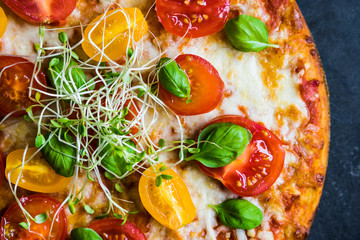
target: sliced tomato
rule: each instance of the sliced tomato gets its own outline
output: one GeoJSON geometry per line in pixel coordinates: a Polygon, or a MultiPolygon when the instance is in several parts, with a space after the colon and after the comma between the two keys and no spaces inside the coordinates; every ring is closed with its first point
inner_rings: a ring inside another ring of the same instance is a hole
{"type": "Polygon", "coordinates": [[[54,25],[64,25],[66,22],[66,18],[72,13],[76,6],[77,0],[45,0],[47,1],[39,0],[4,0],[5,4],[15,13],[20,17],[26,21],[30,23],[42,23],[54,25]]]}
{"type": "Polygon", "coordinates": [[[172,179],[168,180],[163,180],[162,184],[158,187],[156,186],[155,181],[157,175],[152,167],[151,167],[145,171],[139,181],[139,192],[141,201],[145,208],[150,214],[154,218],[160,223],[166,227],[175,230],[187,224],[192,222],[196,214],[196,209],[186,186],[182,179],[172,169],[168,169],[160,174],[172,175],[172,179]]]}
{"type": "MultiPolygon", "coordinates": [[[[30,87],[44,91],[46,91],[46,82],[45,75],[41,71],[36,75],[37,77],[32,80],[33,73],[35,68],[35,65],[24,58],[12,56],[0,56],[0,113],[5,115],[15,110],[19,110],[24,109],[24,111],[15,112],[12,116],[18,117],[26,114],[25,109],[34,104],[34,103],[29,97],[29,87],[30,87]]],[[[36,93],[33,89],[30,96],[34,99],[36,93]]]]}
{"type": "Polygon", "coordinates": [[[31,220],[30,223],[29,229],[25,229],[18,225],[19,223],[27,221],[22,211],[17,202],[13,203],[4,214],[1,220],[0,232],[1,240],[31,240],[40,239],[61,240],[65,240],[67,228],[65,211],[60,207],[61,203],[54,199],[48,196],[38,194],[40,195],[32,195],[20,198],[20,203],[33,218],[39,214],[46,213],[48,216],[47,220],[42,224],[38,224],[31,220]]]}
{"type": "Polygon", "coordinates": [[[107,12],[95,18],[87,27],[84,32],[84,39],[82,46],[85,53],[91,58],[97,61],[107,62],[112,60],[116,60],[126,54],[128,47],[132,48],[132,44],[140,40],[148,30],[148,26],[140,9],[136,8],[124,8],[122,9],[115,9],[107,12]],[[101,56],[103,52],[104,56],[101,56]]]}
{"type": "Polygon", "coordinates": [[[240,196],[252,196],[260,194],[266,190],[276,181],[282,170],[284,162],[285,153],[282,147],[282,143],[271,131],[260,125],[242,117],[235,115],[226,115],[214,119],[208,123],[205,127],[215,123],[224,122],[228,122],[236,124],[249,130],[253,135],[252,139],[242,154],[233,162],[226,166],[218,168],[209,168],[199,163],[198,164],[199,168],[206,174],[219,180],[232,192],[240,196]]]}
{"type": "Polygon", "coordinates": [[[190,97],[191,102],[187,103],[187,98],[179,98],[163,88],[160,83],[159,90],[159,95],[163,102],[178,115],[194,115],[206,113],[214,109],[221,101],[223,97],[224,84],[218,72],[211,63],[198,56],[190,54],[184,54],[177,57],[175,60],[181,68],[181,69],[185,71],[188,76],[191,88],[190,97]]]}
{"type": "Polygon", "coordinates": [[[88,228],[90,228],[97,232],[104,240],[112,239],[137,240],[146,240],[145,236],[138,228],[128,221],[123,224],[123,220],[117,219],[103,219],[94,222],[89,225],[88,228]]]}
{"type": "Polygon", "coordinates": [[[175,35],[195,38],[213,34],[221,30],[224,26],[227,20],[230,8],[230,0],[156,0],[156,9],[159,20],[166,30],[175,35]]]}
{"type": "Polygon", "coordinates": [[[0,38],[2,37],[6,30],[7,26],[7,18],[2,8],[0,6],[0,38]]]}
{"type": "MultiPolygon", "coordinates": [[[[21,171],[21,176],[18,182],[18,186],[22,188],[36,192],[47,193],[59,192],[60,191],[67,187],[71,180],[71,178],[67,178],[57,174],[47,162],[42,155],[40,151],[29,161],[23,165],[23,170],[21,167],[25,149],[19,149],[12,152],[7,156],[5,176],[8,178],[9,171],[10,173],[10,180],[14,185],[17,181],[19,175],[21,171]]],[[[39,150],[36,148],[29,148],[26,153],[25,160],[29,159],[29,158],[39,150]]]]}

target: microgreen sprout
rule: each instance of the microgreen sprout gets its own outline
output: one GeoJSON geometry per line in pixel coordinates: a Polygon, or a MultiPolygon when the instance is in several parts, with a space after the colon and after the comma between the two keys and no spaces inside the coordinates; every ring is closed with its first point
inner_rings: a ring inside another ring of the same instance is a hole
{"type": "MultiPolygon", "coordinates": [[[[81,58],[75,53],[83,40],[70,46],[68,33],[74,29],[63,29],[58,36],[60,43],[55,46],[46,46],[46,40],[47,32],[60,29],[46,29],[43,25],[39,29],[39,38],[40,42],[35,45],[37,56],[35,65],[36,69],[31,80],[41,85],[36,76],[47,61],[48,75],[52,84],[46,87],[47,91],[42,91],[31,86],[29,96],[35,96],[35,104],[26,109],[27,115],[23,117],[28,121],[33,121],[37,126],[38,134],[35,140],[35,144],[39,151],[45,151],[47,146],[50,142],[66,146],[74,150],[73,155],[67,155],[68,159],[75,162],[70,190],[62,206],[67,203],[71,213],[75,213],[77,204],[81,202],[86,212],[93,215],[94,209],[84,203],[84,193],[87,183],[96,181],[99,185],[109,202],[107,212],[95,217],[100,218],[110,215],[126,221],[128,210],[123,208],[118,199],[108,188],[103,180],[102,175],[111,180],[116,181],[115,190],[119,193],[125,192],[121,180],[135,172],[142,172],[146,165],[153,165],[158,164],[160,152],[168,152],[176,150],[194,152],[193,141],[185,147],[183,138],[184,134],[180,118],[172,113],[158,97],[158,80],[154,71],[162,53],[159,46],[159,56],[152,59],[143,59],[144,44],[141,39],[138,43],[128,42],[126,58],[123,65],[111,60],[108,64],[101,62],[95,63],[91,59],[85,60],[81,58]],[[180,142],[170,142],[168,146],[163,138],[155,142],[151,135],[160,120],[159,109],[161,109],[171,121],[175,120],[178,125],[180,142]],[[83,174],[87,175],[81,183],[83,174]],[[34,107],[39,110],[34,114],[34,107]],[[41,133],[47,133],[46,137],[41,133]],[[33,90],[36,94],[32,95],[33,90]]],[[[19,174],[16,185],[9,183],[11,190],[28,221],[20,224],[24,227],[29,227],[30,221],[34,219],[21,204],[16,194],[17,187],[21,174],[19,174]]],[[[173,176],[159,173],[156,179],[156,186],[160,186],[163,180],[170,180],[173,176]]],[[[24,153],[21,169],[34,156],[25,159],[27,148],[24,153]]],[[[43,214],[37,221],[46,220],[43,214]]],[[[99,49],[102,56],[106,54],[103,49],[99,49]]],[[[185,159],[185,155],[180,157],[179,163],[185,159]]],[[[160,172],[165,171],[166,167],[160,168],[160,172]]],[[[125,13],[120,6],[119,11],[125,13]]],[[[77,30],[83,30],[80,25],[77,30]]]]}

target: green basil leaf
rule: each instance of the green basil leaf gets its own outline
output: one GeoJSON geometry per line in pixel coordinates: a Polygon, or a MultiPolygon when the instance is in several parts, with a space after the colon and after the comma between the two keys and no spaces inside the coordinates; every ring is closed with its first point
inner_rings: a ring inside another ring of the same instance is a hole
{"type": "Polygon", "coordinates": [[[102,240],[98,233],[97,234],[94,230],[87,228],[76,228],[71,231],[70,238],[72,240],[102,240]]]}
{"type": "Polygon", "coordinates": [[[116,174],[117,176],[121,176],[126,173],[129,169],[131,170],[134,163],[138,162],[138,159],[136,158],[135,143],[132,141],[127,141],[124,145],[124,147],[116,146],[111,145],[113,144],[107,143],[106,145],[100,153],[100,154],[103,158],[101,162],[101,164],[104,168],[112,173],[116,174]],[[124,156],[125,154],[127,158],[124,156]]]}
{"type": "Polygon", "coordinates": [[[229,164],[233,161],[244,151],[246,147],[249,143],[252,137],[251,133],[246,129],[238,125],[231,123],[216,123],[207,127],[200,132],[198,139],[198,143],[199,141],[197,148],[201,151],[186,159],[191,160],[195,159],[204,165],[211,168],[223,167],[229,164]]]}
{"type": "Polygon", "coordinates": [[[270,44],[268,40],[268,31],[266,25],[261,20],[251,16],[247,15],[240,15],[233,19],[227,21],[224,29],[227,37],[232,46],[236,49],[245,52],[257,52],[265,49],[268,47],[274,47],[278,48],[280,46],[276,45],[270,44]]]}
{"type": "MultiPolygon", "coordinates": [[[[51,136],[49,132],[45,137],[50,140],[45,144],[41,151],[45,159],[55,171],[57,173],[63,176],[67,177],[71,177],[74,173],[76,162],[76,148],[73,147],[65,143],[60,141],[57,136],[53,135],[51,136]]],[[[67,139],[71,143],[75,142],[74,141],[71,135],[67,134],[67,139]]],[[[61,140],[66,142],[65,138],[62,134],[60,137],[61,140]]]]}
{"type": "Polygon", "coordinates": [[[157,72],[158,78],[162,87],[174,95],[183,98],[188,98],[191,90],[190,85],[188,78],[186,74],[173,59],[169,58],[161,58],[157,66],[157,72]]]}
{"type": "Polygon", "coordinates": [[[50,61],[48,73],[51,83],[53,87],[58,89],[65,94],[70,94],[74,93],[77,89],[82,87],[87,84],[89,85],[89,90],[93,90],[95,86],[88,83],[87,83],[85,74],[81,68],[77,67],[78,65],[76,61],[72,58],[68,59],[66,63],[63,56],[59,56],[61,57],[54,58],[50,61]],[[66,70],[64,68],[66,64],[66,70]],[[55,61],[54,59],[59,59],[55,61]]]}
{"type": "Polygon", "coordinates": [[[38,224],[42,224],[43,223],[47,220],[48,216],[47,213],[43,213],[36,215],[34,218],[34,222],[38,224]]]}
{"type": "Polygon", "coordinates": [[[246,200],[242,199],[230,199],[216,206],[212,205],[208,205],[211,207],[217,212],[219,218],[224,225],[232,228],[243,229],[247,230],[255,228],[261,224],[263,218],[263,214],[261,210],[253,204],[246,200]]]}

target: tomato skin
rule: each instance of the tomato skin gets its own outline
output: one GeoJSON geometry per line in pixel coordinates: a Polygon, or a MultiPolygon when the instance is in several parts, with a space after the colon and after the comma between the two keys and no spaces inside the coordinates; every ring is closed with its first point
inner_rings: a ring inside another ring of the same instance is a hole
{"type": "MultiPolygon", "coordinates": [[[[29,88],[31,84],[31,80],[35,66],[34,64],[23,58],[14,56],[0,56],[0,72],[3,72],[0,76],[0,102],[2,103],[0,106],[0,113],[6,115],[15,110],[19,110],[24,109],[23,111],[17,111],[10,116],[16,117],[20,117],[27,113],[24,110],[35,103],[29,98],[29,88]]],[[[37,75],[37,79],[42,84],[39,84],[34,78],[32,85],[32,87],[46,92],[46,79],[44,74],[40,71],[37,75]]],[[[33,89],[32,94],[32,98],[35,98],[35,92],[33,89]]],[[[35,111],[33,108],[33,112],[35,111]]]]}
{"type": "Polygon", "coordinates": [[[23,0],[4,0],[5,4],[15,13],[24,20],[28,22],[37,24],[42,23],[54,25],[64,25],[66,22],[66,18],[72,13],[76,6],[77,0],[51,0],[45,1],[23,0]]]}
{"type": "Polygon", "coordinates": [[[146,240],[145,236],[138,228],[128,221],[123,224],[123,220],[117,219],[104,219],[93,222],[87,227],[90,228],[97,232],[104,240],[109,239],[117,239],[138,240],[146,240]],[[117,236],[118,238],[115,237],[117,236]]]}
{"type": "Polygon", "coordinates": [[[156,11],[160,22],[168,32],[181,37],[196,38],[213,34],[221,30],[224,26],[227,20],[230,8],[230,0],[178,0],[156,0],[156,11]],[[191,21],[191,26],[189,29],[190,23],[191,21]]]}
{"type": "Polygon", "coordinates": [[[2,8],[0,6],[0,38],[2,37],[6,30],[7,26],[7,18],[2,8]]]}
{"type": "Polygon", "coordinates": [[[219,74],[212,64],[197,55],[188,54],[184,54],[177,57],[175,60],[182,70],[184,70],[188,76],[191,89],[190,96],[191,102],[187,104],[187,98],[181,98],[172,94],[166,90],[159,83],[159,95],[163,102],[174,112],[178,115],[182,115],[186,116],[195,115],[206,113],[211,111],[217,107],[223,98],[224,84],[219,74]]]}
{"type": "Polygon", "coordinates": [[[234,123],[247,129],[252,133],[253,137],[249,144],[241,155],[233,162],[226,166],[218,168],[209,168],[199,163],[198,164],[199,168],[206,174],[219,180],[232,192],[240,196],[253,196],[261,194],[269,188],[276,181],[282,170],[284,162],[285,153],[282,147],[282,142],[269,130],[262,126],[242,117],[235,115],[225,115],[214,119],[204,126],[205,127],[215,123],[224,122],[234,123]]]}
{"type": "MultiPolygon", "coordinates": [[[[38,152],[33,159],[25,164],[20,178],[18,184],[19,187],[36,192],[47,193],[59,192],[60,191],[67,187],[71,180],[71,178],[67,178],[60,175],[56,173],[46,161],[40,152],[38,152]]],[[[8,174],[11,170],[16,169],[11,173],[10,180],[14,185],[17,181],[22,167],[15,169],[15,168],[22,164],[22,160],[25,149],[19,149],[10,153],[7,157],[7,161],[5,175],[8,179],[8,174]]],[[[28,149],[26,155],[26,159],[30,158],[38,149],[34,147],[28,149]]]]}
{"type": "Polygon", "coordinates": [[[35,239],[39,239],[39,234],[43,234],[44,238],[48,240],[51,223],[51,221],[55,218],[53,226],[51,234],[53,237],[49,238],[52,240],[64,240],[66,237],[67,226],[65,213],[63,209],[61,208],[58,214],[55,219],[56,211],[58,210],[61,205],[57,200],[45,195],[37,194],[23,197],[19,200],[25,209],[34,217],[39,214],[46,212],[48,215],[48,219],[44,223],[40,224],[30,221],[30,228],[27,230],[19,226],[19,222],[27,222],[17,202],[14,202],[7,210],[1,219],[0,234],[1,240],[11,240],[26,239],[30,240],[35,239]],[[28,232],[30,230],[36,233],[28,232]]]}
{"type": "Polygon", "coordinates": [[[193,203],[189,192],[184,182],[172,169],[168,169],[161,174],[171,175],[173,179],[167,180],[163,180],[161,186],[156,187],[155,183],[156,175],[153,168],[151,167],[145,170],[139,181],[139,192],[141,201],[145,208],[150,214],[154,218],[165,227],[175,230],[187,224],[192,222],[196,215],[196,209],[193,203]]]}
{"type": "Polygon", "coordinates": [[[115,9],[107,12],[95,18],[86,28],[84,32],[84,40],[82,44],[82,47],[87,56],[96,61],[107,62],[118,59],[125,55],[128,47],[128,42],[130,42],[129,47],[132,48],[134,42],[138,41],[145,35],[148,30],[148,26],[140,9],[136,8],[125,8],[121,9],[115,9]],[[100,51],[96,48],[102,49],[107,57],[101,56],[100,51]],[[106,18],[106,27],[104,28],[105,19],[104,18],[104,14],[106,18]],[[129,39],[129,33],[132,35],[129,39]],[[92,40],[96,47],[91,42],[92,40]]]}

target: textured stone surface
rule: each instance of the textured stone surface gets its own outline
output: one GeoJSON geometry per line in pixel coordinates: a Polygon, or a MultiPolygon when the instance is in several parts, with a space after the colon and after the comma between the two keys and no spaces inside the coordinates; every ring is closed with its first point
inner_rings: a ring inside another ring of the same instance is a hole
{"type": "Polygon", "coordinates": [[[360,239],[360,119],[360,11],[360,0],[297,0],[312,33],[318,48],[324,67],[329,87],[331,111],[331,139],[329,159],[329,164],[327,172],[324,191],[314,223],[311,229],[309,240],[335,240],[360,239]]]}

